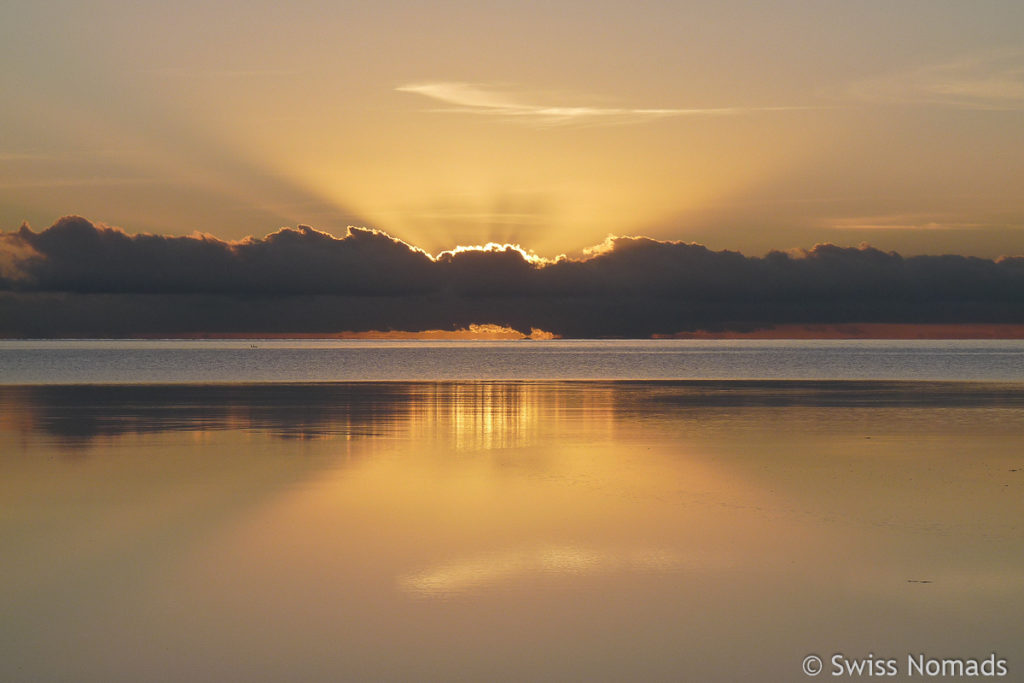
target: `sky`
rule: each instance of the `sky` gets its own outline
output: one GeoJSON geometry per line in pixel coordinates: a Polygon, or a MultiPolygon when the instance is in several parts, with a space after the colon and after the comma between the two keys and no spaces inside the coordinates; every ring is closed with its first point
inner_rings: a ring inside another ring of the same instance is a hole
{"type": "Polygon", "coordinates": [[[493,241],[519,243],[543,256],[574,255],[612,235],[642,235],[761,255],[772,249],[867,243],[906,255],[947,253],[991,257],[1024,254],[1024,8],[1020,1],[790,2],[441,2],[239,2],[7,1],[0,8],[0,86],[7,102],[0,110],[0,230],[13,231],[26,221],[39,231],[71,213],[134,233],[188,235],[198,231],[231,241],[304,224],[342,237],[348,225],[376,228],[430,252],[493,241]]]}

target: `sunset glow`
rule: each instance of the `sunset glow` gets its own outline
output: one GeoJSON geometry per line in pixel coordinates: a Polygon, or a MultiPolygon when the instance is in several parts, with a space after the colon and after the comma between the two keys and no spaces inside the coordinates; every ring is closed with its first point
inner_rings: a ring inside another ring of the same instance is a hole
{"type": "Polygon", "coordinates": [[[139,232],[189,234],[196,229],[233,240],[305,223],[340,235],[349,224],[376,228],[437,254],[456,244],[519,244],[543,257],[575,253],[613,233],[686,240],[751,254],[829,242],[850,246],[864,241],[906,254],[959,253],[990,257],[1019,253],[1024,217],[1020,179],[1024,175],[1021,73],[1024,51],[1017,28],[1024,23],[1020,3],[999,0],[981,11],[967,3],[931,3],[916,13],[895,11],[888,4],[794,3],[757,7],[730,2],[696,5],[656,1],[641,13],[625,3],[535,5],[451,3],[427,8],[386,1],[367,6],[304,2],[287,12],[266,2],[171,6],[114,0],[103,3],[61,3],[61,13],[18,3],[0,10],[0,81],[12,102],[0,112],[0,227],[11,231],[26,221],[39,230],[70,212],[139,232]]]}
{"type": "Polygon", "coordinates": [[[443,251],[432,257],[435,261],[446,256],[453,256],[468,252],[479,252],[490,253],[511,251],[519,254],[524,261],[533,264],[547,264],[557,262],[560,258],[564,258],[564,255],[551,259],[540,256],[533,252],[525,249],[518,244],[500,243],[490,242],[484,245],[459,245],[452,249],[443,251]]]}
{"type": "Polygon", "coordinates": [[[0,681],[123,683],[152,680],[340,683],[466,681],[795,681],[815,678],[1021,677],[1024,471],[1024,0],[735,0],[444,0],[50,0],[0,3],[0,554],[0,681]]]}

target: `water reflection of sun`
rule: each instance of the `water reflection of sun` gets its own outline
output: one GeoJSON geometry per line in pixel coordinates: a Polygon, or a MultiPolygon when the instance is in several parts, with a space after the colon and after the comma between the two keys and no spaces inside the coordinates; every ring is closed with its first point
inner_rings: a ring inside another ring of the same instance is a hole
{"type": "Polygon", "coordinates": [[[523,447],[539,443],[554,431],[581,420],[596,428],[599,424],[610,430],[613,421],[607,419],[614,406],[610,390],[582,392],[569,387],[554,386],[550,383],[465,382],[424,386],[421,393],[412,403],[407,425],[411,438],[445,443],[458,450],[487,450],[523,447]]]}
{"type": "Polygon", "coordinates": [[[469,383],[446,386],[432,386],[411,417],[410,430],[429,438],[445,433],[457,450],[505,448],[524,445],[535,441],[539,425],[540,398],[537,386],[490,383],[469,383]]]}

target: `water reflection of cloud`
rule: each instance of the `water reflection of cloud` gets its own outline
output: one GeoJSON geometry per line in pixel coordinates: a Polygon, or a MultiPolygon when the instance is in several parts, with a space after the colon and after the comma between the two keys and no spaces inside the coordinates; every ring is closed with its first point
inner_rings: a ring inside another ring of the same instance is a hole
{"type": "Polygon", "coordinates": [[[529,548],[513,549],[462,558],[399,577],[398,584],[402,592],[425,597],[435,597],[486,590],[514,582],[556,577],[594,575],[626,572],[641,573],[669,572],[687,567],[724,567],[726,563],[702,555],[688,556],[668,548],[656,547],[641,547],[601,548],[576,545],[545,545],[529,548]]]}
{"type": "Polygon", "coordinates": [[[941,408],[1018,407],[1024,399],[1019,386],[988,383],[779,380],[576,382],[514,381],[398,382],[359,382],[279,384],[0,386],[0,432],[53,439],[65,448],[80,448],[105,443],[124,435],[180,431],[197,433],[232,430],[255,431],[278,438],[303,441],[329,439],[380,441],[392,437],[442,444],[453,450],[497,450],[529,447],[572,432],[609,435],[625,421],[674,415],[685,424],[705,426],[710,415],[719,415],[722,410],[766,408],[941,408]]]}
{"type": "Polygon", "coordinates": [[[376,382],[242,385],[128,385],[0,386],[0,430],[51,438],[66,448],[83,448],[126,435],[182,431],[200,433],[233,430],[256,431],[287,440],[366,439],[395,436],[417,440],[441,442],[457,450],[515,448],[537,443],[549,432],[572,419],[593,426],[606,422],[614,407],[614,387],[590,388],[554,383],[468,381],[464,382],[376,382]]]}
{"type": "Polygon", "coordinates": [[[84,447],[102,440],[132,434],[190,431],[198,433],[234,430],[256,430],[279,438],[307,440],[327,438],[380,435],[406,420],[413,404],[409,385],[383,383],[358,385],[105,385],[0,387],[0,404],[5,412],[4,430],[52,437],[65,447],[84,447]]]}

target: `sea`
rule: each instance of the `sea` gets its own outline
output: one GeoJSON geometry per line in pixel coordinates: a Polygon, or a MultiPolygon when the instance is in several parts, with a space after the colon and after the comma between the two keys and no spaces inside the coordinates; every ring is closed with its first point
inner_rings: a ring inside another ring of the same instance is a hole
{"type": "Polygon", "coordinates": [[[956,680],[959,672],[1007,670],[1000,680],[1024,680],[1024,341],[402,341],[249,339],[245,340],[4,340],[0,349],[0,681],[800,681],[814,679],[956,680]]]}
{"type": "Polygon", "coordinates": [[[0,340],[0,381],[4,384],[183,383],[505,380],[805,379],[838,380],[869,379],[977,381],[1024,381],[1024,340],[896,340],[683,340],[409,341],[241,339],[235,340],[0,340]]]}

